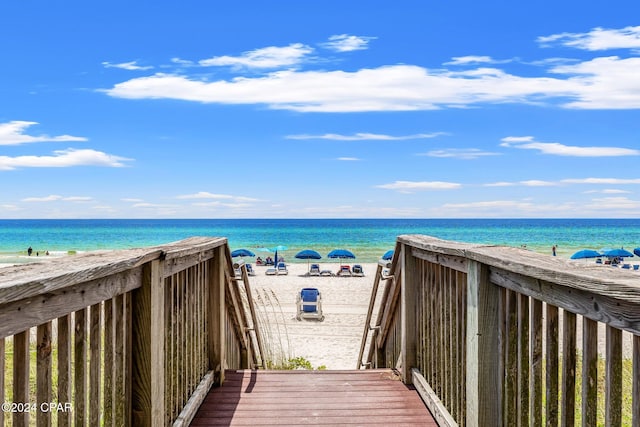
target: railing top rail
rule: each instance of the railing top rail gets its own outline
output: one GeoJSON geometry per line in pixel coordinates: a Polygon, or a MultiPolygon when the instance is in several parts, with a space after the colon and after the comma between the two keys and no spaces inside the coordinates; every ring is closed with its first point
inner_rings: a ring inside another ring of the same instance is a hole
{"type": "Polygon", "coordinates": [[[549,256],[520,248],[490,245],[473,244],[441,240],[433,237],[421,235],[400,235],[398,241],[407,245],[430,252],[459,256],[510,272],[553,283],[566,287],[585,291],[604,296],[622,299],[629,302],[640,303],[640,281],[637,273],[598,265],[566,260],[562,258],[549,256]]]}
{"type": "Polygon", "coordinates": [[[62,289],[136,268],[155,259],[169,259],[192,255],[226,244],[227,238],[211,237],[194,237],[160,246],[109,251],[94,251],[67,257],[52,259],[42,258],[41,262],[4,268],[0,268],[0,303],[6,303],[23,299],[62,289]]]}

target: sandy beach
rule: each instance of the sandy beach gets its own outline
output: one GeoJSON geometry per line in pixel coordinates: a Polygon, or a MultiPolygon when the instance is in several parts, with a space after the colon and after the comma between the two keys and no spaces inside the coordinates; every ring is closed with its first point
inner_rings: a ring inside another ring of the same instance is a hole
{"type": "MultiPolygon", "coordinates": [[[[284,358],[302,357],[309,361],[314,368],[324,366],[328,369],[355,369],[375,275],[377,264],[371,263],[361,264],[365,273],[365,277],[339,277],[307,276],[307,263],[288,264],[288,274],[273,276],[265,274],[266,267],[254,266],[255,276],[250,277],[250,283],[256,299],[256,307],[265,338],[276,353],[282,351],[284,358]],[[310,319],[296,320],[297,309],[296,298],[301,289],[307,287],[318,288],[322,297],[322,307],[325,319],[321,321],[310,319]]],[[[321,268],[336,272],[339,264],[329,262],[320,264],[321,268]]]]}

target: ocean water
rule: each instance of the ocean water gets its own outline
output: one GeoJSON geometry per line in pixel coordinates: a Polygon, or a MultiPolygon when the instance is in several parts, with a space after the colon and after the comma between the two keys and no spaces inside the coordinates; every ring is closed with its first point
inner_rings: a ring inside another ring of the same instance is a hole
{"type": "Polygon", "coordinates": [[[289,262],[307,262],[294,259],[294,254],[303,249],[314,249],[324,256],[333,249],[344,248],[353,251],[359,262],[376,262],[385,251],[394,248],[396,237],[402,234],[424,234],[443,239],[462,242],[493,244],[518,247],[524,246],[533,251],[551,254],[551,247],[557,244],[559,256],[568,258],[573,252],[585,248],[623,247],[629,249],[640,247],[640,219],[242,219],[152,220],[107,219],[103,220],[0,220],[0,263],[19,263],[37,259],[48,251],[51,256],[63,256],[71,253],[102,249],[121,249],[157,245],[195,236],[227,237],[231,249],[247,248],[264,257],[269,254],[258,249],[283,245],[289,249],[278,252],[289,262]],[[34,254],[28,258],[27,249],[31,245],[34,254]]]}

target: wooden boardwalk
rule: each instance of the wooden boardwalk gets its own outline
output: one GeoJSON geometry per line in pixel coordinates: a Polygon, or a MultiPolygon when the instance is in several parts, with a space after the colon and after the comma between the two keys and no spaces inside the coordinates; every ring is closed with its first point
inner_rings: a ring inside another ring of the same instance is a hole
{"type": "Polygon", "coordinates": [[[403,384],[393,371],[386,369],[353,371],[253,371],[249,370],[227,371],[224,386],[217,388],[212,388],[192,422],[191,426],[262,426],[266,425],[289,426],[329,425],[362,426],[380,425],[393,426],[438,426],[415,390],[403,384]]]}

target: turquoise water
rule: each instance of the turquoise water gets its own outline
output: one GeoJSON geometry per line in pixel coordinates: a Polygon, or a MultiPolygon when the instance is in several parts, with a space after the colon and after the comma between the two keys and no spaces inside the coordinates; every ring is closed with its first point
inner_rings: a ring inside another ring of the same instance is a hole
{"type": "Polygon", "coordinates": [[[140,247],[162,244],[194,236],[212,236],[228,238],[231,249],[248,248],[264,257],[267,252],[256,252],[257,248],[283,245],[289,248],[279,253],[289,262],[296,262],[293,255],[303,249],[314,249],[324,256],[332,249],[345,248],[354,252],[359,262],[376,262],[385,251],[394,247],[396,237],[401,234],[423,234],[454,241],[493,244],[518,247],[525,245],[530,250],[551,254],[551,245],[558,245],[558,255],[567,258],[575,251],[584,248],[624,247],[628,249],[640,247],[640,219],[313,219],[133,220],[120,219],[116,220],[0,220],[0,263],[28,262],[27,249],[30,245],[41,257],[46,250],[53,256],[67,254],[70,250],[78,252],[101,249],[116,249],[140,247]]]}

